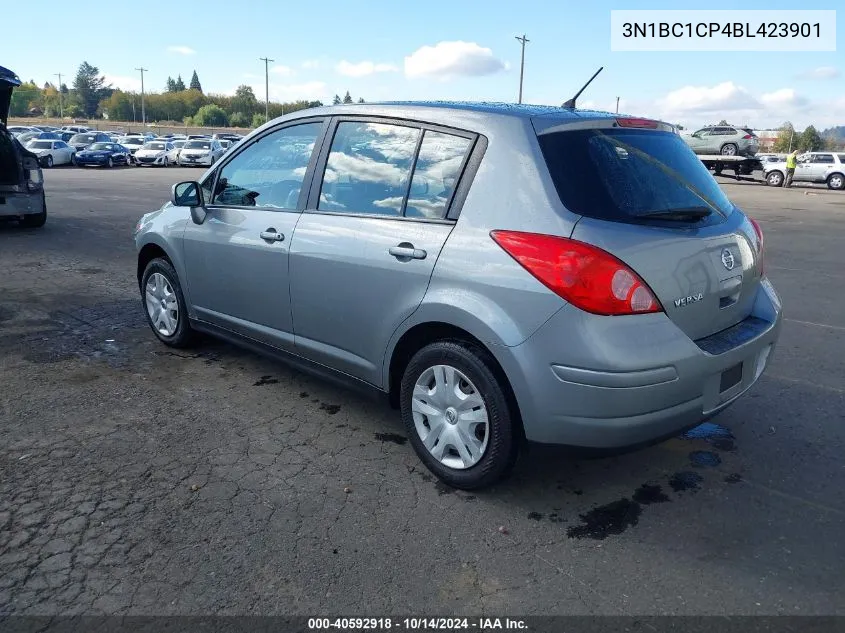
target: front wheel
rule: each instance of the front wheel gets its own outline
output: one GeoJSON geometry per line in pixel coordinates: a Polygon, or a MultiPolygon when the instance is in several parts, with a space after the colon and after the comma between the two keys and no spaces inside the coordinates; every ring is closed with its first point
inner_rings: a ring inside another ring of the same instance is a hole
{"type": "Polygon", "coordinates": [[[724,145],[721,149],[721,155],[730,156],[735,156],[737,153],[737,147],[734,143],[729,143],[724,145]]]}
{"type": "Polygon", "coordinates": [[[426,346],[415,354],[405,370],[400,389],[400,408],[407,433],[418,456],[432,473],[452,487],[469,490],[487,487],[506,477],[515,462],[517,451],[515,421],[506,394],[506,387],[496,375],[494,361],[487,351],[478,346],[458,341],[439,341],[426,346]]]}
{"type": "Polygon", "coordinates": [[[165,258],[155,258],[147,265],[141,280],[141,287],[142,300],[149,325],[159,340],[166,345],[177,348],[187,347],[194,341],[194,332],[189,324],[186,305],[177,274],[171,263],[165,258]]]}
{"type": "Polygon", "coordinates": [[[169,161],[167,157],[165,157],[162,164],[165,168],[169,167],[169,161]]]}
{"type": "Polygon", "coordinates": [[[52,155],[48,155],[46,158],[45,164],[47,168],[52,168],[54,164],[54,161],[52,155]]]}
{"type": "Polygon", "coordinates": [[[776,171],[772,171],[767,174],[765,180],[768,186],[779,187],[783,184],[784,176],[782,172],[776,171]]]}
{"type": "Polygon", "coordinates": [[[827,185],[830,189],[835,190],[841,190],[845,189],[845,177],[841,174],[833,174],[828,177],[827,181],[827,185]]]}
{"type": "Polygon", "coordinates": [[[114,162],[112,158],[110,156],[107,160],[107,167],[109,168],[113,168],[114,166],[114,162]]]}

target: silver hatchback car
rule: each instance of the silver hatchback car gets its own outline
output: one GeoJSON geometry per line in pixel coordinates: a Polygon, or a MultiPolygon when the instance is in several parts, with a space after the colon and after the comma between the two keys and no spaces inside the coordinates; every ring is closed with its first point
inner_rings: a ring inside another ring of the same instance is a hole
{"type": "Polygon", "coordinates": [[[141,218],[136,227],[137,274],[143,305],[154,334],[167,346],[188,346],[196,332],[209,333],[388,397],[399,410],[413,446],[426,467],[449,485],[467,489],[488,486],[507,474],[525,441],[597,448],[629,447],[667,438],[724,410],[757,381],[770,358],[781,327],[781,302],[763,272],[763,236],[759,226],[730,202],[695,155],[669,125],[650,120],[566,108],[462,103],[389,103],[317,108],[279,118],[254,131],[198,181],[174,185],[171,202],[141,218]]]}

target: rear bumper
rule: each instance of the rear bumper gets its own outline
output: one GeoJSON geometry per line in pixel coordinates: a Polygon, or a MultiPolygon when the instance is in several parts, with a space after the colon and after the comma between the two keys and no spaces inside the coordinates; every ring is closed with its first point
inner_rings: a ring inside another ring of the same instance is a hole
{"type": "Polygon", "coordinates": [[[0,217],[9,218],[21,217],[25,215],[35,215],[43,213],[46,207],[45,202],[45,196],[43,190],[31,193],[5,192],[0,189],[0,217]]]}
{"type": "Polygon", "coordinates": [[[760,286],[752,314],[743,324],[694,343],[663,314],[622,317],[598,317],[566,306],[522,345],[496,349],[497,355],[512,383],[528,441],[594,448],[623,448],[662,438],[695,425],[727,408],[756,383],[772,356],[781,328],[780,300],[767,280],[760,286]]]}

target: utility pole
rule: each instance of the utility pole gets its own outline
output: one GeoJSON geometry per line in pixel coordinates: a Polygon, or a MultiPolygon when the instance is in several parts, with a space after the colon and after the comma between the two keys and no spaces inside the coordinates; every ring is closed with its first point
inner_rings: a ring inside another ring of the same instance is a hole
{"type": "Polygon", "coordinates": [[[523,88],[524,67],[525,55],[525,44],[529,42],[529,41],[524,33],[521,37],[515,35],[515,39],[521,43],[521,60],[520,69],[519,92],[519,96],[518,103],[522,104],[523,88]]]}
{"type": "Polygon", "coordinates": [[[60,119],[63,123],[63,112],[62,89],[62,73],[56,73],[55,76],[57,76],[59,81],[58,92],[59,96],[60,114],[60,119]]]}
{"type": "Polygon", "coordinates": [[[145,107],[144,82],[144,72],[149,70],[145,68],[141,67],[134,69],[141,72],[141,105],[142,121],[142,125],[146,130],[145,107]]]}
{"type": "Polygon", "coordinates": [[[259,58],[260,60],[265,62],[265,122],[269,121],[269,69],[268,67],[269,63],[276,61],[268,58],[259,58]]]}
{"type": "Polygon", "coordinates": [[[620,97],[617,96],[616,99],[616,114],[620,113],[619,112],[619,107],[620,97]]]}

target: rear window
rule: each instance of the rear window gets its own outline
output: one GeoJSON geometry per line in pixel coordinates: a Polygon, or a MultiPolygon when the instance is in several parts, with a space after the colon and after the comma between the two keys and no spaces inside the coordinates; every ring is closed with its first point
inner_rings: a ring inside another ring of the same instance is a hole
{"type": "Polygon", "coordinates": [[[76,134],[71,140],[71,142],[76,143],[91,143],[97,140],[97,136],[94,134],[76,134]]]}
{"type": "Polygon", "coordinates": [[[31,148],[36,149],[51,149],[53,144],[49,141],[34,141],[30,146],[31,148]]]}
{"type": "Polygon", "coordinates": [[[540,146],[561,201],[571,212],[588,217],[613,221],[638,221],[646,215],[703,207],[717,210],[726,216],[732,212],[732,205],[703,164],[681,137],[670,132],[616,128],[550,132],[539,137],[540,146]]]}

